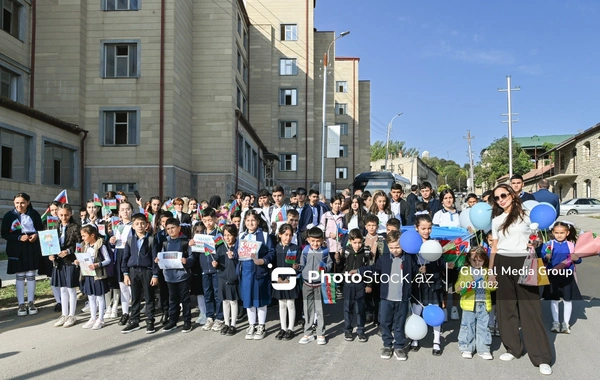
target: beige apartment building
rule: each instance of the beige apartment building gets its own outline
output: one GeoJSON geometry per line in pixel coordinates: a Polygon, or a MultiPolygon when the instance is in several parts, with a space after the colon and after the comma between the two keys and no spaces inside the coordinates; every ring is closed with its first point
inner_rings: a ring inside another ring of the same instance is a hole
{"type": "MultiPolygon", "coordinates": [[[[275,185],[317,187],[320,178],[322,91],[322,56],[334,37],[334,32],[314,32],[314,0],[293,0],[283,3],[272,0],[165,0],[163,9],[161,0],[103,0],[95,2],[38,2],[34,13],[28,0],[0,0],[5,9],[17,9],[11,26],[2,25],[0,44],[0,68],[2,72],[2,96],[58,121],[40,128],[12,118],[11,124],[6,123],[8,113],[16,111],[0,106],[0,129],[31,136],[31,150],[40,156],[28,164],[31,175],[24,181],[35,188],[46,184],[50,168],[44,168],[44,143],[53,144],[67,151],[72,163],[61,168],[72,175],[58,185],[38,190],[39,197],[49,202],[63,187],[68,189],[71,203],[79,203],[79,193],[84,198],[110,190],[122,190],[129,194],[137,189],[145,199],[153,195],[209,197],[214,194],[226,197],[237,189],[255,193],[261,188],[275,185]],[[60,121],[66,128],[55,127],[60,121]]],[[[342,137],[342,145],[348,145],[346,156],[326,161],[325,179],[339,189],[348,185],[355,174],[368,170],[367,160],[358,156],[369,151],[370,86],[368,81],[358,81],[358,61],[336,61],[333,47],[330,54],[327,101],[327,124],[348,123],[348,134],[342,137]],[[335,115],[337,73],[347,78],[351,107],[348,115],[335,115]],[[337,166],[347,169],[344,178],[337,178],[337,166]]],[[[2,176],[2,202],[6,203],[13,188],[20,187],[23,181],[2,176]]]]}

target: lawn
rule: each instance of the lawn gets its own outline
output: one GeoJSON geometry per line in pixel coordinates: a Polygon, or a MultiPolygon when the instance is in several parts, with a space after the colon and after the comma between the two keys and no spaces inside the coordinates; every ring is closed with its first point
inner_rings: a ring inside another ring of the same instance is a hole
{"type": "Polygon", "coordinates": [[[0,261],[7,260],[8,258],[7,254],[5,253],[7,252],[0,252],[0,261]]]}
{"type": "MultiPolygon", "coordinates": [[[[18,306],[16,295],[16,289],[15,285],[11,285],[0,288],[0,309],[11,307],[18,306]]],[[[36,302],[43,299],[53,298],[53,295],[49,279],[45,279],[37,281],[35,298],[36,302]]]]}

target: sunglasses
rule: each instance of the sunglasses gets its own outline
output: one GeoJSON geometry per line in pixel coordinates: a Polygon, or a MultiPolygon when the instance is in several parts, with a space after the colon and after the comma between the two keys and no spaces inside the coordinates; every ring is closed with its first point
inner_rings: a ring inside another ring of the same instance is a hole
{"type": "Polygon", "coordinates": [[[507,198],[509,195],[509,193],[502,193],[504,194],[500,194],[500,196],[494,196],[494,200],[497,202],[501,199],[503,200],[507,198]]]}

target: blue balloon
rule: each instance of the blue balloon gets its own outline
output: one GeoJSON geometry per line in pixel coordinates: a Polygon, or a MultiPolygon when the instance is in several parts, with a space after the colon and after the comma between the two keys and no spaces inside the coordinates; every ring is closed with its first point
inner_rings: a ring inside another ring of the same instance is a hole
{"type": "Polygon", "coordinates": [[[444,322],[445,316],[443,310],[437,305],[427,305],[423,310],[422,316],[426,323],[430,326],[434,327],[439,326],[444,322]]]}
{"type": "Polygon", "coordinates": [[[416,230],[412,229],[405,232],[401,234],[400,241],[400,245],[403,251],[410,254],[415,254],[419,252],[422,244],[422,237],[418,234],[416,230]]]}
{"type": "Polygon", "coordinates": [[[533,208],[530,212],[530,218],[531,222],[539,223],[539,229],[547,229],[554,222],[556,218],[556,214],[555,210],[551,205],[547,204],[540,203],[533,208]]]}
{"type": "Polygon", "coordinates": [[[473,206],[470,210],[470,219],[474,227],[479,230],[482,230],[486,228],[491,224],[492,216],[492,207],[488,203],[484,202],[479,202],[473,206]]]}

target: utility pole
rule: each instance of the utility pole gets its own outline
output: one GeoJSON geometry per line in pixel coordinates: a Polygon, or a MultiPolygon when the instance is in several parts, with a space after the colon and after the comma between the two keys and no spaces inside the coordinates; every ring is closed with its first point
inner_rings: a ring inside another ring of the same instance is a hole
{"type": "Polygon", "coordinates": [[[403,114],[404,113],[398,113],[393,117],[388,125],[387,131],[386,148],[386,154],[385,158],[384,171],[388,171],[389,170],[387,166],[388,162],[389,148],[390,135],[392,126],[392,124],[395,118],[403,114]]]}
{"type": "MultiPolygon", "coordinates": [[[[502,116],[508,116],[508,121],[502,121],[502,123],[508,123],[508,140],[509,148],[508,146],[509,154],[509,180],[513,174],[513,167],[512,136],[512,122],[518,122],[518,119],[514,120],[512,118],[513,112],[512,114],[511,95],[511,91],[519,91],[520,87],[511,88],[511,76],[507,76],[507,89],[498,89],[499,92],[507,92],[508,112],[507,114],[502,114],[502,116]]],[[[516,112],[514,115],[518,115],[516,112]]]]}
{"type": "Polygon", "coordinates": [[[469,155],[470,173],[469,171],[471,185],[470,186],[470,192],[472,193],[476,192],[474,190],[474,177],[473,158],[471,140],[475,138],[475,137],[470,135],[470,130],[467,131],[467,136],[462,138],[465,138],[468,142],[469,155]]]}

